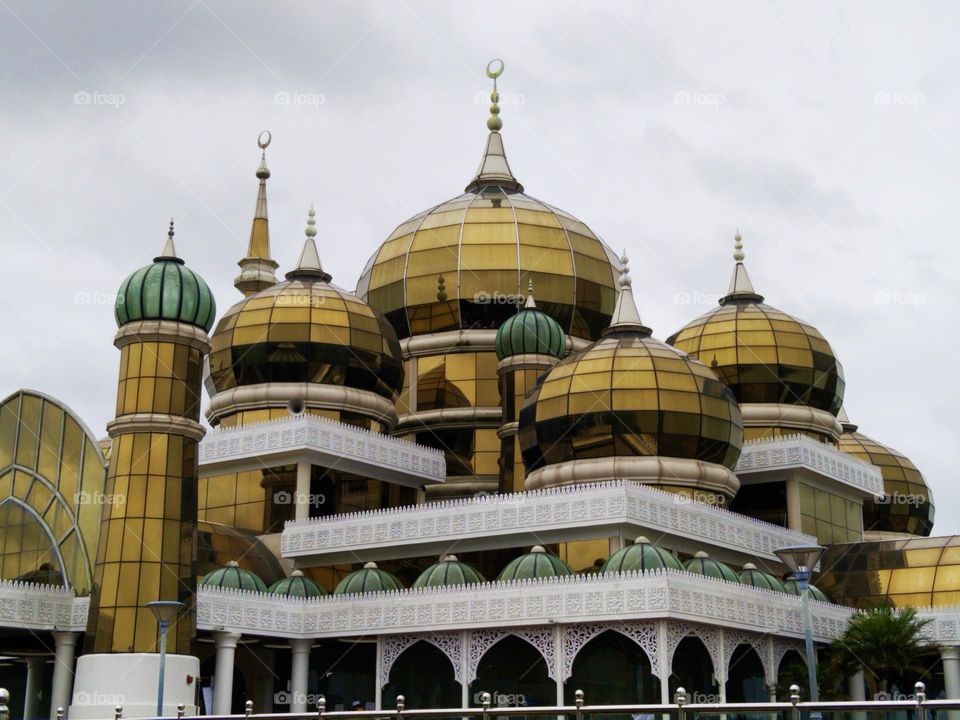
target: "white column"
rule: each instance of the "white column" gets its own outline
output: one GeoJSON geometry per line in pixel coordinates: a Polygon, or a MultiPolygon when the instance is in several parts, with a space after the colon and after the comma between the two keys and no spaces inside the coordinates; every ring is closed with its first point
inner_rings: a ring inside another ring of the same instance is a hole
{"type": "Polygon", "coordinates": [[[212,633],[215,642],[216,652],[213,693],[213,715],[226,715],[231,714],[232,706],[233,682],[235,651],[241,634],[227,631],[217,631],[212,633]]]}
{"type": "Polygon", "coordinates": [[[469,687],[470,681],[468,669],[469,661],[469,631],[461,631],[461,666],[460,670],[461,684],[461,706],[464,710],[469,707],[469,687]]]}
{"type": "Polygon", "coordinates": [[[291,687],[291,698],[290,713],[304,713],[307,709],[307,700],[310,650],[313,644],[313,639],[290,639],[292,658],[291,687]]]}
{"type": "MultiPolygon", "coordinates": [[[[848,678],[848,693],[850,701],[865,701],[864,670],[859,671],[848,678]]],[[[861,711],[851,713],[851,720],[866,720],[867,714],[861,711]]]]}
{"type": "Polygon", "coordinates": [[[309,503],[311,472],[311,464],[308,462],[299,462],[297,466],[296,487],[294,500],[295,506],[295,520],[306,520],[309,516],[309,503]]]}
{"type": "MultiPolygon", "coordinates": [[[[944,673],[945,695],[947,699],[960,699],[960,647],[954,646],[950,646],[941,648],[942,663],[944,673]]],[[[960,719],[960,711],[948,711],[947,715],[952,720],[956,720],[960,719]]]]}
{"type": "Polygon", "coordinates": [[[667,646],[668,638],[668,620],[660,620],[658,623],[658,639],[659,671],[659,676],[661,691],[661,704],[669,704],[673,701],[670,696],[669,684],[669,680],[672,670],[672,657],[669,655],[667,646]]]}
{"type": "MultiPolygon", "coordinates": [[[[726,682],[729,668],[725,667],[714,668],[714,674],[717,681],[719,697],[719,703],[726,703],[726,682]]],[[[718,632],[720,649],[718,655],[722,664],[727,656],[726,651],[726,642],[727,642],[723,628],[721,627],[718,632]]],[[[721,719],[727,716],[721,715],[721,719]]],[[[711,664],[714,662],[711,657],[711,664]]]]}
{"type": "Polygon", "coordinates": [[[376,652],[374,678],[375,678],[375,709],[382,710],[382,690],[385,680],[382,676],[383,672],[383,655],[382,636],[378,635],[376,639],[376,652]]]}
{"type": "Polygon", "coordinates": [[[43,673],[45,661],[45,657],[41,656],[30,656],[26,658],[27,670],[24,705],[24,712],[23,716],[24,720],[35,720],[38,716],[38,698],[43,677],[43,673]]]}
{"type": "Polygon", "coordinates": [[[796,477],[791,477],[786,480],[785,484],[787,507],[787,522],[788,528],[792,530],[801,531],[802,527],[802,516],[800,504],[800,495],[799,482],[796,477]]]}
{"type": "Polygon", "coordinates": [[[53,631],[53,635],[55,642],[55,654],[52,684],[51,703],[49,716],[51,720],[56,720],[57,708],[62,708],[67,712],[71,700],[72,682],[74,671],[74,658],[76,646],[80,633],[64,631],[53,631]]]}
{"type": "Polygon", "coordinates": [[[556,705],[561,707],[564,703],[563,653],[563,637],[564,627],[557,624],[554,628],[553,644],[554,642],[554,672],[556,687],[556,705]]]}

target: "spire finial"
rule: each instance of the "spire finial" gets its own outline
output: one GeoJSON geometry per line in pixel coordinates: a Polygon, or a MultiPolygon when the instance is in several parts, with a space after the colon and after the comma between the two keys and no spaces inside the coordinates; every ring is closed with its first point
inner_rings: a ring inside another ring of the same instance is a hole
{"type": "Polygon", "coordinates": [[[234,280],[234,286],[247,297],[277,283],[275,272],[278,265],[270,256],[270,245],[267,206],[266,180],[272,175],[266,163],[265,150],[271,144],[272,136],[269,131],[263,130],[258,137],[257,144],[261,151],[261,159],[256,171],[259,184],[250,237],[246,254],[238,263],[242,271],[234,280]]]}
{"type": "Polygon", "coordinates": [[[764,298],[755,292],[743,262],[745,258],[741,234],[738,228],[735,234],[735,250],[733,254],[735,265],[726,296],[719,301],[721,305],[736,300],[762,302],[764,298]]]}
{"type": "Polygon", "coordinates": [[[498,104],[499,98],[499,94],[497,88],[497,78],[504,72],[504,64],[502,60],[498,59],[494,59],[489,62],[486,69],[486,75],[493,80],[493,89],[490,96],[491,103],[490,110],[490,116],[487,121],[487,127],[492,132],[499,131],[503,125],[502,120],[499,116],[500,108],[498,104]]]}
{"type": "Polygon", "coordinates": [[[643,324],[638,312],[632,290],[632,280],[629,270],[629,261],[625,249],[620,259],[621,271],[618,281],[619,289],[616,304],[610,326],[604,331],[605,335],[614,332],[635,332],[645,335],[651,335],[651,330],[643,324]]]}
{"type": "Polygon", "coordinates": [[[265,151],[270,144],[272,139],[272,135],[269,131],[265,130],[258,136],[258,146],[262,151],[261,162],[257,170],[256,175],[259,179],[264,180],[270,177],[270,172],[266,164],[265,151]]]}
{"type": "Polygon", "coordinates": [[[161,254],[154,261],[165,260],[176,260],[182,263],[176,252],[173,237],[174,239],[174,220],[171,218],[168,229],[167,237],[161,254]]]}
{"type": "Polygon", "coordinates": [[[531,308],[535,308],[536,306],[533,293],[533,287],[534,285],[532,277],[528,279],[528,291],[527,296],[524,307],[526,309],[531,308]]]}
{"type": "Polygon", "coordinates": [[[320,261],[316,246],[315,239],[317,233],[314,207],[312,203],[308,212],[307,224],[305,230],[306,239],[296,268],[286,274],[286,278],[292,280],[317,280],[328,283],[331,279],[331,275],[323,270],[320,261]]]}

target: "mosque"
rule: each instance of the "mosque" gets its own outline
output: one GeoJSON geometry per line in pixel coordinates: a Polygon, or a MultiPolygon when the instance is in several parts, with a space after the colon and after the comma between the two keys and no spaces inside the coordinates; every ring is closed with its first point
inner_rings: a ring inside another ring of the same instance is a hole
{"type": "MultiPolygon", "coordinates": [[[[11,691],[12,718],[105,718],[122,704],[124,717],[155,716],[160,665],[159,617],[166,629],[163,713],[236,714],[251,700],[255,712],[304,712],[323,694],[329,708],[390,708],[403,693],[407,708],[476,707],[484,690],[501,706],[570,703],[577,689],[592,703],[667,702],[679,685],[700,702],[780,699],[806,647],[799,585],[774,551],[789,545],[825,545],[809,604],[815,646],[837,638],[856,609],[884,602],[919,608],[934,648],[925,680],[929,696],[960,697],[960,536],[932,536],[935,503],[925,477],[905,455],[861,432],[843,411],[845,380],[836,349],[814,326],[766,303],[747,273],[742,239],[736,235],[729,284],[717,307],[660,340],[640,319],[627,258],[618,256],[580,219],[528,194],[506,159],[496,82],[504,66],[495,60],[488,131],[479,167],[462,192],[400,223],[372,255],[352,292],[339,287],[324,269],[311,208],[298,263],[282,275],[272,256],[267,203],[269,134],[264,133],[251,235],[235,281],[241,299],[220,312],[206,281],[176,252],[173,222],[159,256],[121,281],[116,301],[117,415],[104,429],[88,427],[66,404],[39,391],[22,389],[0,402],[0,684],[11,691]]],[[[853,677],[838,692],[862,699],[863,678],[853,677]]]]}

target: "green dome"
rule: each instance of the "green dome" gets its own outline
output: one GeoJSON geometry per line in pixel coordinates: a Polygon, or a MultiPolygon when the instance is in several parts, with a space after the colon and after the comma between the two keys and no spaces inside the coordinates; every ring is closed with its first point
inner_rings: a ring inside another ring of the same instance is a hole
{"type": "Polygon", "coordinates": [[[712,559],[704,551],[699,551],[685,564],[685,569],[690,572],[699,574],[736,583],[740,581],[736,573],[729,567],[723,563],[712,559]]]}
{"type": "Polygon", "coordinates": [[[379,568],[375,562],[367,562],[363,568],[351,573],[341,580],[333,592],[334,595],[345,595],[384,591],[399,590],[403,588],[401,582],[392,574],[379,568]]]}
{"type": "MultiPolygon", "coordinates": [[[[800,594],[798,582],[792,574],[786,577],[782,582],[786,592],[796,595],[800,594]]],[[[810,594],[813,599],[824,602],[831,602],[825,593],[814,585],[813,583],[809,583],[810,594]]]]}
{"type": "Polygon", "coordinates": [[[294,570],[290,576],[282,579],[272,584],[269,589],[269,593],[289,597],[309,598],[310,597],[320,597],[328,594],[320,585],[310,578],[305,576],[301,570],[294,570]]]}
{"type": "Polygon", "coordinates": [[[207,284],[198,274],[186,267],[173,248],[171,223],[170,237],[162,255],[155,258],[153,263],[134,272],[124,280],[118,291],[115,307],[115,315],[118,327],[130,322],[144,320],[168,320],[194,325],[208,332],[212,326],[216,312],[215,300],[207,284]]]}
{"type": "Polygon", "coordinates": [[[563,358],[565,346],[565,336],[559,324],[546,314],[536,309],[531,293],[527,299],[524,309],[509,318],[500,325],[496,334],[495,349],[499,360],[521,354],[536,354],[551,355],[557,358],[563,358]]]}
{"type": "Polygon", "coordinates": [[[637,537],[634,543],[615,552],[603,565],[600,571],[602,573],[610,573],[636,571],[647,571],[667,568],[681,571],[683,568],[678,560],[668,552],[651,544],[645,536],[637,537]]]}
{"type": "Polygon", "coordinates": [[[746,563],[739,575],[739,580],[743,584],[766,589],[774,590],[782,592],[786,592],[782,581],[775,576],[767,572],[757,569],[755,565],[751,563],[746,563]]]}
{"type": "Polygon", "coordinates": [[[267,592],[267,586],[257,575],[247,570],[240,568],[236,561],[229,561],[225,567],[210,572],[200,580],[199,585],[206,587],[214,587],[261,592],[267,592]]]}
{"type": "Polygon", "coordinates": [[[530,552],[514,559],[499,573],[498,580],[512,580],[542,577],[564,576],[573,574],[572,570],[565,562],[555,555],[547,552],[543,547],[538,545],[532,548],[530,552]]]}
{"type": "Polygon", "coordinates": [[[486,582],[481,574],[470,566],[460,562],[455,555],[447,555],[437,563],[424,570],[413,584],[413,588],[465,585],[486,582]]]}

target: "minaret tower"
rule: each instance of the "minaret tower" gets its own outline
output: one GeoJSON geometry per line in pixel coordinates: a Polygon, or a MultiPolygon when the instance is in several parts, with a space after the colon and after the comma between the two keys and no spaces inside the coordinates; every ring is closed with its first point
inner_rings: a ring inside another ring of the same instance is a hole
{"type": "MultiPolygon", "coordinates": [[[[186,267],[174,249],[172,220],[163,253],[127,278],[119,289],[115,313],[119,328],[114,343],[121,353],[116,416],[106,427],[113,443],[109,464],[86,638],[86,653],[78,667],[78,689],[97,677],[105,690],[116,678],[113,668],[134,662],[143,663],[145,672],[156,666],[159,649],[157,620],[146,602],[178,601],[185,605],[169,625],[167,636],[167,702],[178,693],[196,659],[192,654],[195,627],[193,546],[197,519],[197,446],[205,431],[199,422],[203,360],[209,349],[208,333],[215,316],[215,301],[204,279],[186,267]]],[[[176,702],[194,688],[182,688],[176,702]]],[[[141,699],[129,697],[127,705],[137,705],[141,699]]],[[[192,693],[184,703],[192,705],[192,693]]],[[[129,714],[140,714],[131,706],[129,714]]]]}
{"type": "Polygon", "coordinates": [[[271,174],[266,163],[265,152],[271,141],[271,134],[265,130],[257,140],[262,152],[261,161],[256,173],[259,183],[256,205],[246,256],[238,262],[241,271],[234,281],[235,287],[247,297],[275,284],[277,280],[275,272],[279,265],[271,258],[267,208],[266,181],[271,174]]]}
{"type": "Polygon", "coordinates": [[[519,409],[526,395],[535,385],[538,377],[556,364],[565,354],[566,338],[558,323],[537,309],[533,294],[533,279],[528,283],[528,293],[522,310],[504,322],[497,331],[495,347],[499,362],[497,370],[499,382],[503,422],[497,432],[501,442],[499,491],[504,492],[524,491],[525,472],[517,434],[519,409]]]}

